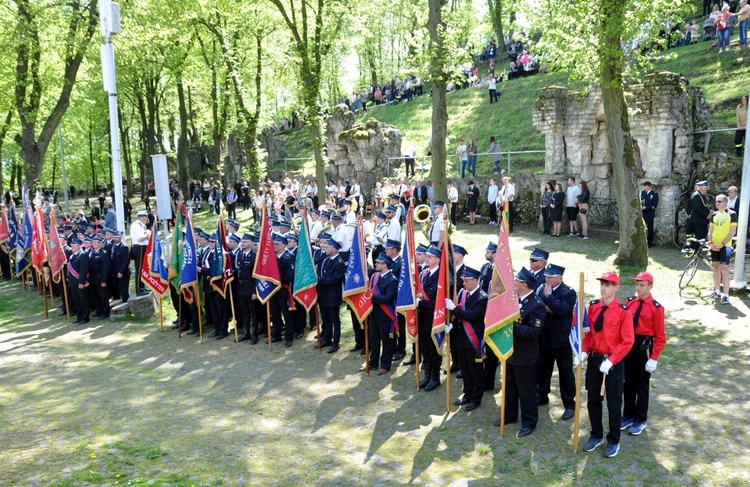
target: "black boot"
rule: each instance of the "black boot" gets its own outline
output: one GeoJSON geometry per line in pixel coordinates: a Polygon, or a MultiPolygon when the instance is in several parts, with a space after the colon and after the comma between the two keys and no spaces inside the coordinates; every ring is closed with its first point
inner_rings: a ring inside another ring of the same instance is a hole
{"type": "Polygon", "coordinates": [[[423,378],[419,384],[419,389],[424,389],[431,381],[431,368],[429,367],[425,367],[424,377],[423,378]]]}
{"type": "Polygon", "coordinates": [[[430,368],[431,373],[430,374],[430,380],[428,384],[423,388],[428,392],[433,390],[440,386],[440,365],[439,364],[435,365],[431,365],[430,368]]]}

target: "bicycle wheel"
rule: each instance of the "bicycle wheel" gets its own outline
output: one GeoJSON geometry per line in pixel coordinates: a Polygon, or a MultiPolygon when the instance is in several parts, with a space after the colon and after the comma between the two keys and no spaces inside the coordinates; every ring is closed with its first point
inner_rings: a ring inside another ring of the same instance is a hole
{"type": "Polygon", "coordinates": [[[688,264],[684,270],[681,276],[679,283],[679,289],[681,290],[688,286],[695,274],[697,270],[699,263],[699,258],[697,254],[688,264]]]}

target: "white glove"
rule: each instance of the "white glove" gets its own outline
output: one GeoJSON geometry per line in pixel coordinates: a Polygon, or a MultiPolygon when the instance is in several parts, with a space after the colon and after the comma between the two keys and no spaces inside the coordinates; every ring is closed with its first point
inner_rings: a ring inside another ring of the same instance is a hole
{"type": "Polygon", "coordinates": [[[573,359],[573,363],[574,367],[576,367],[580,364],[586,361],[588,357],[588,353],[583,352],[581,355],[580,361],[578,358],[578,354],[574,355],[573,359]]]}
{"type": "Polygon", "coordinates": [[[649,359],[646,364],[645,367],[645,371],[651,373],[655,372],[657,368],[657,360],[649,359]]]}
{"type": "Polygon", "coordinates": [[[600,372],[604,373],[602,374],[607,374],[613,365],[613,363],[608,359],[607,359],[601,364],[600,368],[600,372]]]}
{"type": "Polygon", "coordinates": [[[450,299],[445,299],[445,305],[447,309],[451,311],[455,309],[456,306],[455,306],[454,302],[450,299]]]}

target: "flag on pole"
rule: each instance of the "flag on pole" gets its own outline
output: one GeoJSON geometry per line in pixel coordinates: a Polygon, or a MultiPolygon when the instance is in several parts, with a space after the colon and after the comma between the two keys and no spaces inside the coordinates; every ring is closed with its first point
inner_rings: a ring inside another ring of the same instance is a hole
{"type": "MultiPolygon", "coordinates": [[[[443,346],[446,332],[450,331],[450,324],[446,328],[447,309],[445,305],[445,299],[451,297],[450,291],[449,270],[448,260],[449,250],[448,251],[449,244],[448,239],[444,237],[441,247],[441,260],[438,271],[438,286],[435,301],[435,305],[431,332],[433,340],[437,349],[438,353],[443,354],[443,346]]],[[[447,232],[444,231],[442,235],[447,236],[447,232]]]]}
{"type": "Polygon", "coordinates": [[[61,272],[63,267],[67,260],[66,256],[55,225],[50,224],[49,245],[49,266],[51,275],[54,282],[59,282],[61,277],[61,272]]]}
{"type": "Polygon", "coordinates": [[[417,272],[414,242],[413,217],[413,207],[409,206],[406,218],[407,223],[406,238],[405,244],[402,249],[402,270],[399,277],[398,292],[396,302],[396,308],[399,313],[404,315],[405,319],[407,337],[414,342],[418,339],[418,328],[416,304],[416,300],[417,294],[416,289],[420,286],[420,282],[417,272]]]}
{"type": "Polygon", "coordinates": [[[356,223],[352,246],[347,264],[347,268],[345,276],[343,298],[354,312],[361,325],[372,310],[372,297],[369,285],[369,281],[365,259],[364,243],[362,227],[362,222],[361,220],[356,223]]]}
{"type": "Polygon", "coordinates": [[[16,251],[18,238],[19,238],[19,229],[14,207],[15,206],[11,205],[7,213],[7,219],[9,234],[7,245],[7,252],[10,256],[16,251]]]}
{"type": "Polygon", "coordinates": [[[171,283],[175,289],[180,289],[180,284],[183,262],[183,255],[179,248],[183,241],[182,222],[182,212],[178,209],[176,217],[176,223],[172,243],[172,248],[171,259],[168,276],[171,283]]]}
{"type": "Polygon", "coordinates": [[[10,240],[10,233],[8,221],[8,218],[5,207],[0,213],[0,245],[10,240]]]}
{"type": "Polygon", "coordinates": [[[585,305],[582,318],[579,322],[579,303],[577,299],[574,309],[573,322],[571,328],[569,340],[574,354],[581,361],[582,350],[581,345],[582,330],[589,330],[589,320],[586,306],[585,305]]]}
{"type": "Polygon", "coordinates": [[[45,217],[41,207],[37,207],[33,217],[32,243],[31,252],[31,258],[32,264],[40,273],[42,268],[42,264],[46,259],[45,233],[44,226],[45,217]]]}
{"type": "Polygon", "coordinates": [[[32,222],[33,219],[30,206],[27,206],[24,214],[24,218],[22,230],[22,234],[17,239],[16,244],[16,275],[20,275],[31,266],[31,257],[33,233],[32,222]]]}
{"type": "Polygon", "coordinates": [[[305,216],[300,227],[299,240],[295,261],[295,271],[293,293],[293,297],[309,311],[317,301],[317,275],[312,256],[311,246],[309,236],[308,221],[305,216]]]}
{"type": "Polygon", "coordinates": [[[145,255],[147,256],[142,262],[139,272],[141,281],[158,295],[162,296],[167,293],[168,288],[167,279],[162,280],[159,267],[161,267],[161,248],[157,230],[152,232],[148,242],[145,255]],[[156,274],[151,273],[156,269],[156,274]],[[157,245],[159,254],[157,257],[157,245]]]}
{"type": "Polygon", "coordinates": [[[507,220],[502,220],[499,231],[498,244],[490,289],[489,298],[485,320],[485,331],[484,340],[502,362],[506,360],[513,354],[513,322],[520,318],[518,298],[514,290],[513,284],[514,280],[511,257],[509,246],[507,220]]]}
{"type": "Polygon", "coordinates": [[[198,265],[197,260],[197,251],[195,243],[195,236],[193,231],[192,214],[192,209],[188,213],[185,239],[183,245],[183,262],[180,279],[180,290],[184,292],[185,297],[188,302],[192,302],[193,298],[192,292],[192,286],[198,283],[197,269],[198,265]],[[184,291],[191,290],[190,294],[184,291]]]}
{"type": "Polygon", "coordinates": [[[223,221],[223,217],[220,217],[217,223],[217,242],[215,248],[215,254],[211,270],[211,286],[225,299],[228,285],[233,279],[234,273],[232,269],[231,260],[226,241],[226,237],[225,226],[223,221]]]}
{"type": "Polygon", "coordinates": [[[256,293],[260,302],[265,305],[271,297],[281,288],[280,273],[272,239],[270,226],[266,216],[266,209],[264,204],[262,214],[258,250],[253,271],[253,276],[256,280],[256,293]]]}

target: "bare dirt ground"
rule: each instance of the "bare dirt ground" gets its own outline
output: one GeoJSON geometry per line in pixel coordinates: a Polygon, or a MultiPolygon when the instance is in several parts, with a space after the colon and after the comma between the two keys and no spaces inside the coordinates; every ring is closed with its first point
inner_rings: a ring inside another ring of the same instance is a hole
{"type": "MultiPolygon", "coordinates": [[[[66,323],[54,310],[46,320],[40,295],[22,289],[17,282],[0,284],[0,486],[159,485],[163,486],[258,485],[448,485],[452,486],[541,485],[750,485],[750,436],[748,432],[748,339],[750,335],[748,297],[733,297],[731,306],[721,306],[707,300],[710,271],[700,270],[695,287],[678,294],[677,282],[685,263],[676,248],[655,248],[649,269],[657,278],[653,295],[667,308],[669,341],[652,381],[652,398],[648,428],[640,437],[623,435],[620,454],[614,459],[602,458],[601,451],[572,453],[572,422],[561,422],[562,405],[554,389],[551,405],[540,407],[540,425],[529,438],[516,439],[518,425],[509,425],[503,438],[491,424],[499,415],[499,394],[486,396],[481,408],[469,414],[454,406],[452,414],[446,414],[446,383],[432,393],[416,392],[413,366],[394,366],[392,374],[380,377],[356,373],[363,357],[349,351],[352,334],[346,311],[341,352],[331,355],[313,350],[314,332],[288,348],[208,339],[178,338],[175,331],[160,332],[156,320],[122,322],[106,321],[80,326],[66,323]]],[[[510,238],[516,270],[527,264],[530,251],[537,244],[553,253],[550,261],[567,267],[565,281],[577,288],[578,271],[585,271],[587,300],[597,297],[596,276],[610,267],[616,247],[609,241],[541,238],[536,232],[517,232],[510,238]]],[[[457,232],[456,241],[469,248],[468,265],[480,267],[492,230],[478,227],[457,232]]],[[[580,435],[583,443],[589,435],[584,391],[580,435]]],[[[452,379],[452,401],[460,395],[461,380],[452,379]]],[[[623,278],[622,301],[634,290],[623,278]]]]}

